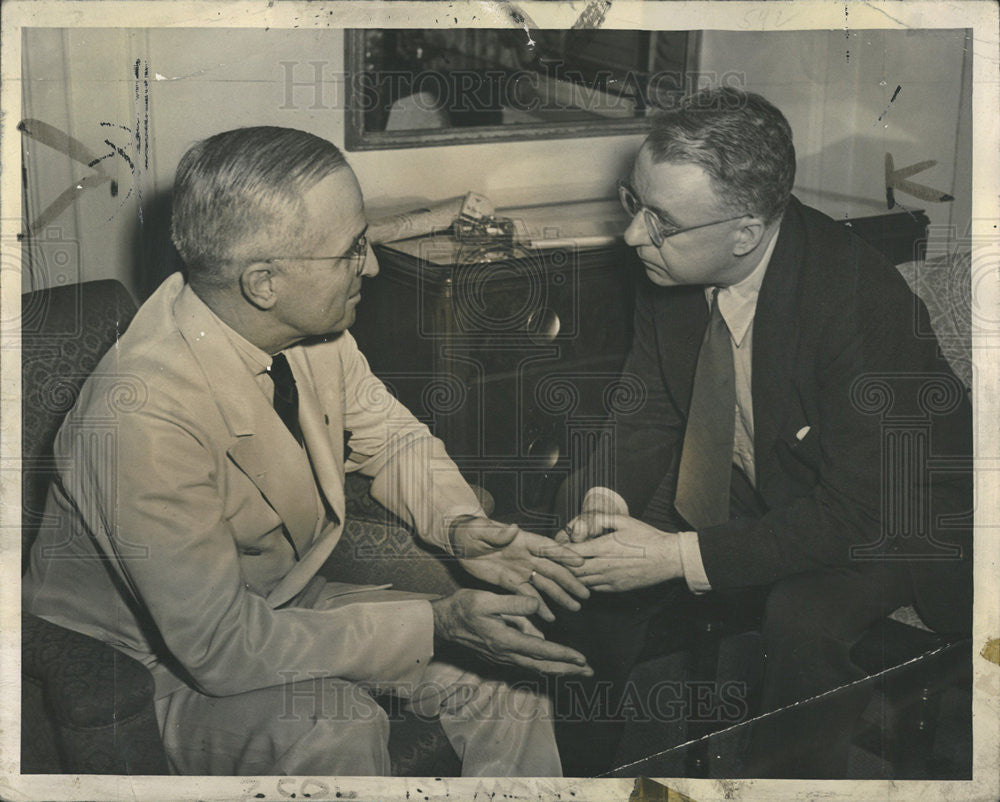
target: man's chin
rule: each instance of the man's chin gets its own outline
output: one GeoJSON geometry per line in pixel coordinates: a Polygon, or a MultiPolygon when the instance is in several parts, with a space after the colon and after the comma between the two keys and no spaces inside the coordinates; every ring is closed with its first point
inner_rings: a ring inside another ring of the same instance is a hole
{"type": "Polygon", "coordinates": [[[645,272],[651,282],[658,286],[665,287],[669,287],[676,286],[677,282],[672,279],[664,270],[663,267],[651,265],[648,263],[644,263],[645,272]]]}
{"type": "Polygon", "coordinates": [[[353,308],[347,310],[343,318],[327,330],[324,334],[318,335],[309,339],[322,341],[336,338],[351,327],[356,322],[356,315],[353,308]]]}

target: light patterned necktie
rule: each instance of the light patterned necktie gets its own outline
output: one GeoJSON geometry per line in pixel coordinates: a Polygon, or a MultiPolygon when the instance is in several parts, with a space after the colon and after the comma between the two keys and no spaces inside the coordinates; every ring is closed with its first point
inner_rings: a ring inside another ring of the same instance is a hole
{"type": "Polygon", "coordinates": [[[730,489],[734,444],[735,415],[735,378],[730,333],[718,305],[718,287],[712,297],[711,314],[699,354],[684,439],[674,507],[697,530],[729,520],[730,489]]]}

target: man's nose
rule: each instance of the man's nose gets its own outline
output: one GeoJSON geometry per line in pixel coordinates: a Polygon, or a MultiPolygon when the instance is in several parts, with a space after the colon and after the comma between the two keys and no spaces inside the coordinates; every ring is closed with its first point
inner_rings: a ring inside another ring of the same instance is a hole
{"type": "Polygon", "coordinates": [[[366,254],[364,266],[361,275],[365,277],[371,278],[377,275],[379,271],[379,263],[370,242],[366,245],[366,254]]]}
{"type": "Polygon", "coordinates": [[[644,218],[644,213],[641,209],[639,213],[633,216],[631,221],[624,232],[624,237],[626,244],[632,247],[638,247],[642,245],[649,244],[650,239],[647,227],[644,218]]]}

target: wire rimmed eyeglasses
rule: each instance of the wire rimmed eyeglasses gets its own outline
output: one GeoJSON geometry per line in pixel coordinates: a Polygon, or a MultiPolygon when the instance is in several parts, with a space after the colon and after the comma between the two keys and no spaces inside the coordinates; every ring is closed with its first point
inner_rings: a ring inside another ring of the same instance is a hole
{"type": "Polygon", "coordinates": [[[338,256],[289,257],[270,257],[258,260],[267,264],[289,261],[317,262],[322,261],[343,261],[355,263],[355,276],[361,276],[366,263],[369,244],[366,235],[361,235],[346,253],[338,256]]]}
{"type": "Polygon", "coordinates": [[[683,233],[740,219],[747,214],[742,214],[731,217],[690,226],[678,227],[665,223],[657,212],[643,205],[635,192],[625,180],[618,180],[618,186],[619,198],[629,217],[633,219],[637,214],[642,213],[644,222],[651,240],[657,248],[661,247],[666,239],[683,233]]]}

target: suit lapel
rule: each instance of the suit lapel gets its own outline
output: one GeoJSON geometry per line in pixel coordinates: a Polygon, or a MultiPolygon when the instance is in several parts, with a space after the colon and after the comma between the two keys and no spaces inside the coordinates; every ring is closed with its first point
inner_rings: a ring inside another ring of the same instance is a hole
{"type": "Polygon", "coordinates": [[[286,353],[296,378],[299,395],[299,418],[311,467],[310,486],[318,485],[336,519],[333,526],[327,527],[310,550],[268,595],[268,603],[275,607],[285,603],[300,591],[306,581],[317,573],[333,551],[341,536],[345,519],[343,440],[343,418],[341,396],[343,374],[331,368],[340,362],[326,350],[327,357],[317,363],[315,372],[310,356],[320,349],[335,349],[332,343],[291,348],[286,353]]]}
{"type": "Polygon", "coordinates": [[[173,307],[178,328],[203,372],[222,415],[235,441],[227,450],[230,457],[254,484],[282,520],[299,555],[308,550],[317,524],[317,511],[312,472],[305,454],[274,411],[243,362],[233,351],[233,346],[218,320],[186,284],[173,307]]]}
{"type": "Polygon", "coordinates": [[[229,456],[251,480],[282,520],[298,556],[304,555],[310,547],[317,523],[317,511],[313,480],[305,454],[278,418],[279,427],[261,425],[257,433],[241,437],[228,449],[229,456]],[[294,448],[285,448],[275,445],[282,436],[287,437],[294,448]]]}
{"type": "Polygon", "coordinates": [[[699,351],[709,317],[709,310],[702,286],[673,288],[663,291],[657,290],[659,308],[655,316],[659,329],[658,335],[663,375],[677,408],[686,416],[689,409],[699,351]]]}
{"type": "Polygon", "coordinates": [[[776,245],[762,283],[753,324],[752,387],[754,414],[754,449],[759,489],[779,467],[773,456],[773,451],[791,391],[799,340],[798,299],[799,277],[804,254],[803,239],[796,201],[792,199],[781,225],[776,245]]]}
{"type": "MultiPolygon", "coordinates": [[[[754,445],[758,489],[779,469],[773,451],[790,393],[799,341],[798,300],[799,276],[804,255],[803,235],[797,201],[792,198],[785,216],[760,290],[753,327],[752,386],[754,410],[754,445]]],[[[662,372],[678,409],[684,414],[688,412],[699,351],[709,314],[703,286],[654,291],[662,372]]]]}
{"type": "MultiPolygon", "coordinates": [[[[293,370],[302,380],[298,382],[299,398],[299,416],[305,442],[317,481],[338,521],[344,521],[345,514],[343,436],[343,420],[339,381],[333,382],[334,386],[324,386],[318,391],[323,395],[322,400],[317,393],[318,385],[308,357],[309,349],[305,347],[291,349],[288,354],[293,370]]],[[[326,375],[326,381],[330,382],[332,376],[326,375]]],[[[314,347],[329,348],[328,344],[314,347]]],[[[324,374],[330,374],[328,366],[324,374]]]]}

